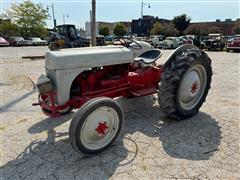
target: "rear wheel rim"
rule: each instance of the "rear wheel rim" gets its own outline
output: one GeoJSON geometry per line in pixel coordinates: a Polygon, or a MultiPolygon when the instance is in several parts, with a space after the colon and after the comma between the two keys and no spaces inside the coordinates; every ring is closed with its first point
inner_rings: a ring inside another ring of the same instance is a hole
{"type": "Polygon", "coordinates": [[[117,133],[117,131],[119,127],[119,121],[120,123],[119,117],[117,111],[113,108],[108,106],[104,106],[96,109],[88,115],[81,129],[80,138],[83,145],[87,148],[93,150],[97,150],[106,147],[113,140],[117,133]]]}
{"type": "Polygon", "coordinates": [[[178,98],[181,106],[184,110],[190,110],[196,107],[197,105],[200,101],[205,91],[207,82],[207,75],[206,70],[203,65],[198,64],[190,68],[184,75],[181,81],[180,82],[178,94],[179,94],[178,98]]]}

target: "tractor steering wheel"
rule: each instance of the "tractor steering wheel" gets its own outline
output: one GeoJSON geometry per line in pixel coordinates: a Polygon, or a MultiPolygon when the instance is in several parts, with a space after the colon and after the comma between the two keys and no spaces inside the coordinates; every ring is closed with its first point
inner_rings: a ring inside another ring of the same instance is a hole
{"type": "Polygon", "coordinates": [[[140,50],[143,48],[141,44],[140,44],[136,41],[134,40],[130,40],[132,41],[129,45],[129,46],[131,49],[140,50]]]}
{"type": "Polygon", "coordinates": [[[126,40],[127,39],[119,38],[119,42],[122,44],[120,45],[127,46],[127,44],[128,44],[126,40]]]}
{"type": "Polygon", "coordinates": [[[142,48],[142,46],[136,41],[131,39],[123,38],[119,38],[119,43],[120,41],[121,45],[125,46],[125,47],[137,50],[141,50],[142,48]]]}

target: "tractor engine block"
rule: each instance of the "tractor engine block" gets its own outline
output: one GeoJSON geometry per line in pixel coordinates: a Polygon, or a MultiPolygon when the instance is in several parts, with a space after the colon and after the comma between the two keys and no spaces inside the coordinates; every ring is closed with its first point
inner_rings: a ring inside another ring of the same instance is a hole
{"type": "Polygon", "coordinates": [[[124,96],[132,96],[132,95],[136,96],[136,92],[147,89],[152,92],[157,90],[158,83],[160,80],[162,69],[161,67],[154,66],[154,65],[146,67],[140,67],[136,68],[132,67],[132,64],[124,64],[122,65],[118,65],[99,67],[94,68],[88,71],[85,71],[78,76],[74,81],[71,88],[71,97],[77,96],[88,97],[94,97],[100,95],[107,95],[103,92],[107,92],[109,97],[124,96]]]}

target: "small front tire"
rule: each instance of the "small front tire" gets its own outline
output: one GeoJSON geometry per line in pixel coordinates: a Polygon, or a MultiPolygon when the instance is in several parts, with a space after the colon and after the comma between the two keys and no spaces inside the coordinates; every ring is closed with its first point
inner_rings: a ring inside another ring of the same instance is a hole
{"type": "Polygon", "coordinates": [[[103,97],[97,98],[91,100],[86,103],[78,110],[76,114],[73,118],[69,130],[69,135],[70,143],[77,152],[81,152],[87,154],[95,154],[105,150],[114,143],[119,134],[121,130],[124,118],[122,109],[117,102],[110,98],[103,97]]]}

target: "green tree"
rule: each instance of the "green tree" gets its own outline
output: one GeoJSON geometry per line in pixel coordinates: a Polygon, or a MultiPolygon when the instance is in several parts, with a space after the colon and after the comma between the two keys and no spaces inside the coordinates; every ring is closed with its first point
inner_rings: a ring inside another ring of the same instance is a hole
{"type": "Polygon", "coordinates": [[[126,34],[126,30],[124,25],[121,23],[117,23],[114,29],[114,34],[117,36],[124,36],[126,34]]]}
{"type": "Polygon", "coordinates": [[[160,22],[156,22],[153,26],[152,30],[150,32],[151,35],[158,35],[162,34],[162,24],[160,22]]]}
{"type": "Polygon", "coordinates": [[[192,19],[185,14],[183,14],[179,16],[175,16],[173,20],[172,21],[172,22],[177,30],[178,30],[180,35],[184,34],[183,33],[183,31],[185,31],[189,25],[191,20],[192,19]]]}
{"type": "Polygon", "coordinates": [[[232,30],[233,33],[236,34],[240,34],[240,23],[236,23],[232,30]]]}
{"type": "Polygon", "coordinates": [[[109,34],[109,30],[108,26],[104,25],[103,25],[99,27],[99,34],[104,36],[108,36],[109,34]]]}
{"type": "Polygon", "coordinates": [[[17,25],[15,24],[10,23],[12,22],[7,22],[3,21],[0,25],[0,36],[2,36],[6,38],[10,37],[11,36],[18,36],[19,34],[19,29],[17,25]]]}
{"type": "Polygon", "coordinates": [[[7,16],[17,25],[19,26],[22,35],[26,38],[32,36],[42,37],[46,35],[47,31],[46,30],[46,21],[49,16],[48,12],[49,11],[40,4],[37,4],[28,0],[20,3],[13,3],[10,8],[7,12],[7,16]]]}
{"type": "Polygon", "coordinates": [[[165,23],[161,24],[160,22],[156,22],[153,26],[152,31],[151,29],[151,34],[153,35],[157,35],[172,36],[176,36],[178,33],[177,29],[176,29],[172,23],[165,23]]]}

